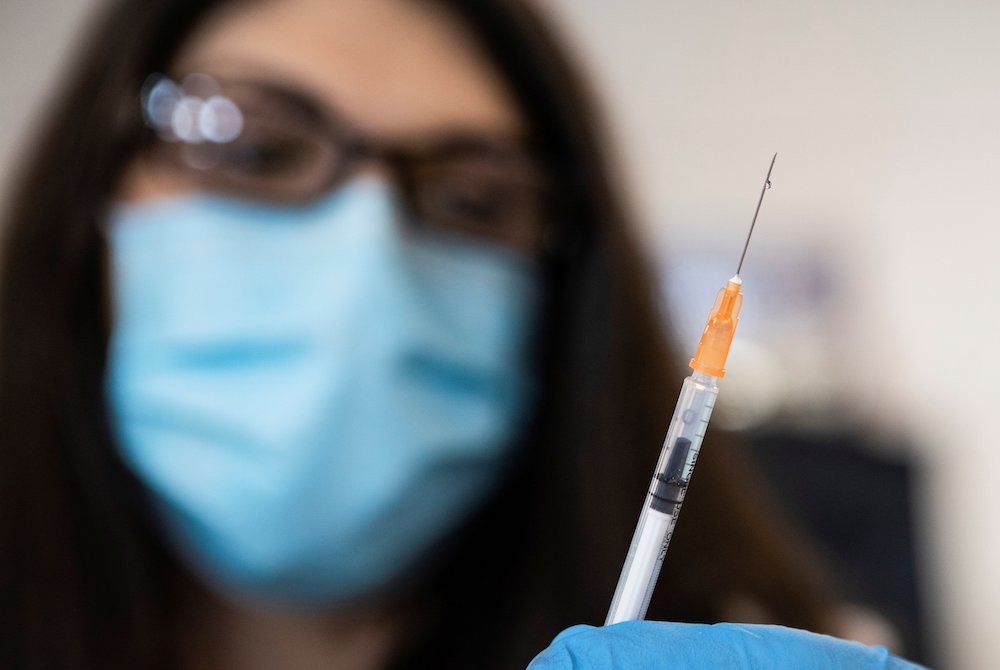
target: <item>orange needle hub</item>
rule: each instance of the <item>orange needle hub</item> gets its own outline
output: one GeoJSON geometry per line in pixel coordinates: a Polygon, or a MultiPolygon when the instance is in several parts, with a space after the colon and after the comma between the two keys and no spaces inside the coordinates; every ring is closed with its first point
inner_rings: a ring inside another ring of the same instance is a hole
{"type": "Polygon", "coordinates": [[[726,361],[738,322],[738,318],[743,299],[741,291],[742,281],[738,275],[730,279],[725,287],[719,291],[714,305],[711,311],[695,355],[689,364],[692,369],[719,378],[724,377],[726,361]]]}

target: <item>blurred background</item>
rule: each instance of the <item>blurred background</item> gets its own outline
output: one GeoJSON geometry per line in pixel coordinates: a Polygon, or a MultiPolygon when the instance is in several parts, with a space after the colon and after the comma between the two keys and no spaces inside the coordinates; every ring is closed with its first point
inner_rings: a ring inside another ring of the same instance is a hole
{"type": "MultiPolygon", "coordinates": [[[[1000,4],[982,0],[873,0],[680,3],[672,0],[537,0],[558,18],[591,73],[611,125],[624,181],[633,196],[647,253],[661,271],[664,301],[681,345],[693,349],[715,293],[733,272],[770,157],[780,155],[743,274],[747,301],[720,402],[720,419],[751,434],[754,454],[798,521],[817,540],[851,598],[883,613],[913,655],[944,668],[991,668],[1000,656],[1000,638],[993,630],[1000,599],[1000,452],[994,424],[998,401],[1000,306],[991,279],[1000,243],[1000,4]]],[[[2,0],[0,15],[0,183],[7,183],[45,95],[57,84],[79,30],[100,3],[96,0],[2,0]]]]}

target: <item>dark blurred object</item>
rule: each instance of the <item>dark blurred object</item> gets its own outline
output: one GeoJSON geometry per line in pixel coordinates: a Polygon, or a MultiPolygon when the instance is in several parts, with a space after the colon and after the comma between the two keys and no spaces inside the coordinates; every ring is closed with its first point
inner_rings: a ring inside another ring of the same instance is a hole
{"type": "Polygon", "coordinates": [[[892,450],[855,429],[819,432],[769,425],[748,434],[754,460],[793,520],[822,553],[845,598],[880,613],[897,629],[907,658],[926,664],[935,659],[924,632],[926,623],[919,593],[914,530],[914,483],[919,465],[898,450],[892,450]]]}

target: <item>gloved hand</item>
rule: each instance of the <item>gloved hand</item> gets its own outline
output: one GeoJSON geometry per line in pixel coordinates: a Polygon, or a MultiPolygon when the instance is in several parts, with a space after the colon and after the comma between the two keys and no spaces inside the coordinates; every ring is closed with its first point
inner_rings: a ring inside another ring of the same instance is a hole
{"type": "Polygon", "coordinates": [[[773,625],[723,624],[707,625],[633,621],[605,627],[575,626],[560,633],[549,647],[532,661],[527,670],[691,670],[718,669],[783,670],[918,670],[921,666],[891,656],[883,647],[868,647],[858,643],[773,625]]]}

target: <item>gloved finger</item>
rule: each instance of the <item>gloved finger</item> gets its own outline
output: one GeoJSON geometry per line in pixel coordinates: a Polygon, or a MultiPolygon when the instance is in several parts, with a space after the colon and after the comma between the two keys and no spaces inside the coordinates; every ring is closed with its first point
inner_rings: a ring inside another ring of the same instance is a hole
{"type": "Polygon", "coordinates": [[[529,665],[529,670],[699,670],[710,668],[789,670],[803,668],[822,670],[915,670],[922,667],[892,656],[883,647],[872,647],[784,627],[741,624],[718,624],[714,625],[649,622],[627,622],[601,628],[575,626],[565,631],[529,665]]]}

